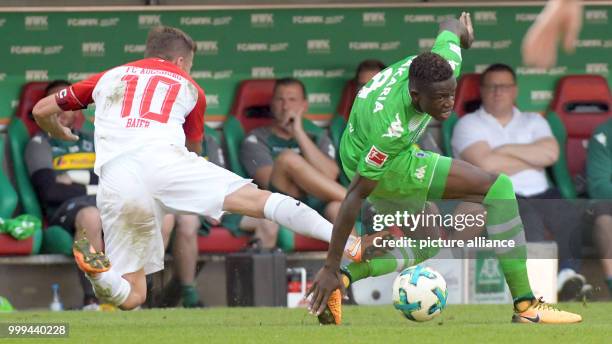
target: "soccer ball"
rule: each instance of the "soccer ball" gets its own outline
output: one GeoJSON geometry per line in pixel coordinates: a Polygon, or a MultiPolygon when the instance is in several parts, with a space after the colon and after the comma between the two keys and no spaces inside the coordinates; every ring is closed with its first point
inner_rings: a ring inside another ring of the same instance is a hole
{"type": "Polygon", "coordinates": [[[439,315],[446,306],[446,303],[448,294],[446,282],[441,274],[431,268],[418,265],[403,270],[396,278],[393,285],[393,299],[394,307],[404,315],[408,319],[413,321],[422,322],[430,320],[439,315]]]}

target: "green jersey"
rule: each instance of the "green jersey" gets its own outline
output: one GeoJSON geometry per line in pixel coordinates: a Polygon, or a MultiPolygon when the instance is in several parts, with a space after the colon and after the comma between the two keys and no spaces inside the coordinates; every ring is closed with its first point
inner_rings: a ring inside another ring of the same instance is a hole
{"type": "MultiPolygon", "coordinates": [[[[398,154],[409,149],[416,142],[427,126],[431,118],[428,114],[419,112],[413,107],[408,88],[408,73],[410,64],[416,56],[409,56],[378,73],[372,80],[362,87],[357,96],[353,105],[347,127],[343,135],[340,147],[340,155],[346,175],[351,179],[357,171],[361,176],[374,180],[380,180],[398,154]]],[[[459,39],[457,35],[449,31],[443,31],[437,37],[431,51],[440,55],[448,61],[454,72],[454,76],[458,78],[462,60],[459,39]]]]}

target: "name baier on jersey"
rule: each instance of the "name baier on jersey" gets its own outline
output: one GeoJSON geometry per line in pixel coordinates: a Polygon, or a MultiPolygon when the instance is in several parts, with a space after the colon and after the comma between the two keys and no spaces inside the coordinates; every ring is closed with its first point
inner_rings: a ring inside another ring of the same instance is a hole
{"type": "Polygon", "coordinates": [[[204,114],[206,106],[204,91],[186,72],[170,62],[159,58],[147,58],[119,66],[93,76],[58,92],[55,97],[59,107],[66,111],[86,108],[92,102],[96,103],[95,116],[95,132],[96,160],[94,170],[98,175],[102,165],[121,154],[143,147],[160,144],[184,146],[186,139],[190,141],[201,141],[203,137],[204,114]]]}

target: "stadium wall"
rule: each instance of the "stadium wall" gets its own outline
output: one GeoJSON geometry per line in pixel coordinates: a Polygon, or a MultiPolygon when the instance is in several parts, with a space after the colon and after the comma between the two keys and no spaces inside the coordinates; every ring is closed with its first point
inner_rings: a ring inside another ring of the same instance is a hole
{"type": "MultiPolygon", "coordinates": [[[[167,6],[66,8],[0,8],[0,60],[4,62],[0,68],[0,125],[7,123],[17,104],[20,87],[30,81],[65,79],[74,82],[113,66],[142,57],[147,31],[153,26],[162,24],[180,27],[193,37],[199,46],[192,73],[195,80],[203,86],[208,96],[208,119],[222,119],[229,111],[237,83],[242,79],[292,76],[302,79],[308,88],[311,114],[327,116],[334,113],[344,83],[353,76],[356,65],[363,59],[376,57],[389,64],[409,54],[430,49],[437,30],[438,22],[449,16],[456,16],[462,8],[449,4],[421,4],[409,3],[368,6],[310,5],[297,6],[171,7],[167,6]]],[[[520,85],[518,103],[524,110],[543,111],[551,100],[555,82],[562,74],[597,73],[610,79],[609,64],[612,59],[612,26],[608,17],[612,2],[589,2],[584,11],[584,25],[575,55],[561,55],[557,67],[547,70],[521,66],[520,43],[523,35],[541,9],[541,3],[519,3],[492,6],[475,3],[461,5],[472,13],[477,39],[472,49],[464,52],[463,72],[479,72],[492,62],[504,62],[516,67],[520,85]]]]}

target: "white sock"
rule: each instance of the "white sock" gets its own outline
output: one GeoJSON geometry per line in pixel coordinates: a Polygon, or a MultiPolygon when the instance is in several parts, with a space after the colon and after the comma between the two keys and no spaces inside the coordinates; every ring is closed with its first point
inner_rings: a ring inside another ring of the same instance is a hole
{"type": "MultiPolygon", "coordinates": [[[[264,210],[264,216],[268,219],[288,228],[296,233],[323,241],[327,242],[331,241],[333,225],[318,213],[307,205],[289,196],[277,193],[272,193],[265,203],[264,210]]],[[[352,244],[357,238],[351,235],[347,241],[345,248],[350,248],[352,244]]]]}
{"type": "Polygon", "coordinates": [[[131,286],[128,281],[118,274],[111,268],[111,269],[105,272],[96,274],[95,276],[86,275],[92,284],[96,297],[104,302],[108,302],[116,306],[118,306],[124,303],[128,297],[131,291],[131,286]]]}

